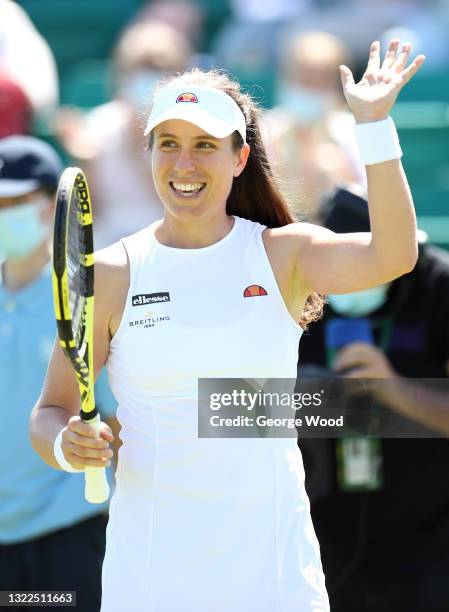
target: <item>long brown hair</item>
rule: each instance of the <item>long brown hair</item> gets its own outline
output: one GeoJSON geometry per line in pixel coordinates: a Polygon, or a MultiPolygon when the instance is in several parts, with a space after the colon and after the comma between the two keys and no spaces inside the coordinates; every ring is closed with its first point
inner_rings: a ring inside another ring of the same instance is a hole
{"type": "MultiPolygon", "coordinates": [[[[181,74],[164,80],[154,92],[174,81],[180,84],[191,85],[203,85],[224,91],[235,101],[244,114],[247,128],[247,142],[250,146],[250,152],[244,172],[234,179],[230,194],[227,199],[226,212],[249,220],[258,222],[270,228],[281,227],[295,222],[295,219],[286,201],[276,184],[262,140],[259,124],[260,109],[250,95],[241,91],[239,83],[233,80],[225,72],[214,69],[206,71],[194,68],[181,74]]],[[[324,301],[323,296],[313,292],[308,298],[298,320],[302,328],[306,329],[309,324],[322,316],[324,301]]],[[[234,150],[239,150],[244,144],[239,132],[234,132],[232,141],[234,150]]]]}

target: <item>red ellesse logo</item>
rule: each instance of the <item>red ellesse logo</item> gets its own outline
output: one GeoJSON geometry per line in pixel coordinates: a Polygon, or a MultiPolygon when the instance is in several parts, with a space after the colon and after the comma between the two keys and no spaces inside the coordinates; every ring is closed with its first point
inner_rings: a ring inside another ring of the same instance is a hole
{"type": "Polygon", "coordinates": [[[176,100],[176,103],[183,102],[193,102],[197,104],[198,100],[195,94],[186,92],[179,95],[176,100]]]}
{"type": "Polygon", "coordinates": [[[247,287],[244,291],[243,296],[246,297],[250,297],[263,296],[267,295],[267,291],[261,286],[257,285],[252,285],[247,287]]]}

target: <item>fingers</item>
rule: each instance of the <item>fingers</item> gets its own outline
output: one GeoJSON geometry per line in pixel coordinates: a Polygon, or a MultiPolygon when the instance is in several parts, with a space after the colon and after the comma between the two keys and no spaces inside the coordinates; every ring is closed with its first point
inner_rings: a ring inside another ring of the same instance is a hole
{"type": "Polygon", "coordinates": [[[401,51],[392,65],[391,69],[397,73],[400,73],[404,68],[408,61],[412,46],[410,43],[403,43],[401,51]]]}
{"type": "MultiPolygon", "coordinates": [[[[87,438],[98,438],[95,428],[88,422],[84,421],[78,416],[71,418],[68,423],[67,427],[69,431],[76,433],[87,438]]],[[[100,425],[100,433],[101,439],[103,438],[113,442],[114,437],[111,428],[107,424],[102,422],[100,425]]]]}
{"type": "Polygon", "coordinates": [[[344,378],[357,379],[367,379],[371,377],[371,371],[368,367],[359,366],[361,367],[356,367],[349,369],[340,375],[344,378]]]}
{"type": "Polygon", "coordinates": [[[100,461],[99,466],[104,467],[104,463],[108,461],[112,458],[113,454],[112,449],[107,448],[105,449],[97,450],[93,448],[85,447],[69,442],[65,442],[63,448],[65,454],[73,455],[78,461],[88,459],[96,460],[100,461]]]}
{"type": "Polygon", "coordinates": [[[64,451],[64,455],[67,461],[71,464],[74,469],[83,470],[87,467],[92,467],[105,469],[111,466],[111,461],[108,459],[81,458],[71,453],[64,451]]]}
{"type": "Polygon", "coordinates": [[[382,64],[382,70],[387,70],[391,69],[396,59],[398,49],[399,45],[399,39],[394,39],[390,41],[384,60],[382,64]]]}
{"type": "Polygon", "coordinates": [[[62,434],[63,439],[70,443],[74,444],[80,447],[101,450],[109,448],[109,442],[103,438],[94,438],[85,436],[69,430],[67,430],[62,434]]]}
{"type": "Polygon", "coordinates": [[[402,73],[402,77],[404,82],[408,82],[421,67],[426,59],[424,55],[418,55],[415,59],[402,73]]]}
{"type": "Polygon", "coordinates": [[[108,448],[100,450],[97,450],[93,448],[86,447],[64,440],[61,445],[65,457],[76,469],[82,469],[87,466],[106,468],[110,466],[113,455],[113,450],[108,448]]]}
{"type": "Polygon", "coordinates": [[[351,71],[347,66],[343,65],[340,66],[340,71],[343,88],[344,90],[347,89],[352,86],[355,85],[353,75],[351,71]]]}
{"type": "Polygon", "coordinates": [[[371,44],[368,64],[362,79],[363,79],[371,85],[374,85],[376,81],[376,77],[379,71],[380,65],[380,45],[379,41],[375,41],[371,44]]]}
{"type": "Polygon", "coordinates": [[[390,42],[382,67],[382,71],[384,69],[393,71],[397,73],[401,73],[408,80],[418,71],[426,59],[424,55],[417,56],[407,69],[404,69],[409,59],[412,48],[411,44],[407,42],[402,45],[401,51],[398,56],[397,53],[399,46],[399,41],[395,39],[390,42]]]}
{"type": "Polygon", "coordinates": [[[399,39],[392,39],[389,44],[384,60],[381,67],[382,71],[388,71],[401,72],[407,63],[412,47],[412,45],[407,42],[402,45],[401,50],[398,56],[399,43],[399,39]]]}
{"type": "Polygon", "coordinates": [[[114,436],[111,429],[108,424],[102,423],[102,425],[100,431],[100,436],[107,440],[111,443],[114,439],[114,436]]]}
{"type": "Polygon", "coordinates": [[[364,76],[364,81],[370,85],[376,85],[377,83],[394,84],[400,87],[412,78],[421,67],[425,60],[425,55],[418,55],[411,64],[406,68],[408,62],[409,62],[412,45],[408,42],[404,43],[401,47],[398,39],[394,39],[390,41],[383,63],[379,68],[379,54],[380,46],[377,40],[371,44],[370,56],[364,76]]]}
{"type": "Polygon", "coordinates": [[[102,423],[101,436],[97,436],[96,432],[91,425],[83,421],[78,417],[72,417],[69,422],[67,429],[63,432],[62,437],[61,447],[66,458],[75,468],[82,469],[87,466],[100,467],[107,467],[111,464],[110,460],[113,456],[113,452],[109,447],[109,443],[114,438],[108,425],[102,423]]]}
{"type": "Polygon", "coordinates": [[[380,65],[380,41],[375,41],[371,44],[368,62],[365,74],[373,74],[379,69],[380,65]]]}
{"type": "Polygon", "coordinates": [[[347,345],[338,352],[334,361],[333,368],[335,371],[351,369],[357,366],[368,364],[372,362],[377,352],[377,349],[371,345],[364,342],[354,342],[347,345]]]}

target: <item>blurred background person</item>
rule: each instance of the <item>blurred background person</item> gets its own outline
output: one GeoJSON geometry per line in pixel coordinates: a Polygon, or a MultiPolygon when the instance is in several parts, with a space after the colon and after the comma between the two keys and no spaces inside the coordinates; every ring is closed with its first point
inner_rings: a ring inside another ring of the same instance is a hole
{"type": "Polygon", "coordinates": [[[300,218],[314,221],[318,203],[323,194],[339,181],[365,184],[366,180],[364,168],[360,163],[353,130],[353,118],[347,110],[341,91],[339,68],[340,64],[351,65],[350,53],[343,42],[332,35],[318,31],[302,33],[285,42],[281,52],[280,76],[276,97],[278,104],[264,115],[265,138],[274,171],[300,218]]]}
{"type": "MultiPolygon", "coordinates": [[[[189,60],[189,65],[207,69],[213,65],[214,59],[208,48],[208,43],[205,39],[206,21],[215,20],[210,10],[211,6],[202,1],[188,0],[150,0],[144,3],[131,22],[154,21],[166,23],[179,32],[183,39],[187,39],[195,52],[189,60]]],[[[214,4],[214,10],[220,11],[220,7],[214,4]]],[[[222,3],[226,5],[226,0],[222,3]]]]}
{"type": "Polygon", "coordinates": [[[15,134],[24,135],[30,133],[32,128],[32,118],[33,116],[31,104],[26,94],[20,85],[6,75],[0,72],[0,139],[15,134]]]}
{"type": "Polygon", "coordinates": [[[153,21],[136,22],[125,30],[118,43],[114,55],[115,77],[115,96],[111,101],[92,110],[83,116],[69,111],[61,114],[57,122],[58,135],[66,149],[84,169],[91,185],[95,219],[95,245],[97,249],[106,246],[148,224],[162,216],[162,206],[154,187],[149,160],[145,152],[145,140],[142,136],[142,125],[151,101],[152,88],[161,77],[183,69],[187,66],[193,51],[187,39],[169,24],[153,21]]]}
{"type": "Polygon", "coordinates": [[[302,31],[320,29],[343,39],[353,55],[355,67],[362,68],[364,59],[365,40],[391,40],[387,36],[393,37],[400,36],[402,40],[407,40],[416,45],[420,53],[425,49],[428,62],[427,70],[446,66],[449,59],[449,42],[446,35],[449,22],[449,6],[445,0],[428,0],[424,2],[417,0],[379,0],[375,3],[370,0],[317,0],[309,4],[308,10],[303,12],[290,27],[296,31],[302,31]]]}
{"type": "Polygon", "coordinates": [[[264,108],[271,107],[274,101],[274,90],[276,83],[276,73],[279,63],[279,51],[282,45],[281,35],[284,28],[294,20],[300,18],[309,5],[311,0],[268,0],[262,3],[255,0],[230,0],[228,4],[231,11],[214,37],[211,47],[215,65],[231,72],[250,93],[264,108]]]}
{"type": "MultiPolygon", "coordinates": [[[[358,293],[330,296],[323,319],[313,324],[301,341],[298,371],[299,377],[311,372],[311,376],[338,376],[367,379],[389,379],[388,384],[379,385],[375,399],[386,412],[391,411],[423,428],[426,437],[412,439],[364,438],[358,445],[343,439],[299,440],[307,475],[306,486],[311,499],[313,521],[319,541],[332,612],[446,612],[449,608],[449,547],[449,491],[447,474],[449,470],[449,321],[449,253],[421,241],[417,266],[414,270],[389,284],[358,293]],[[416,379],[446,379],[448,383],[438,390],[423,381],[410,381],[416,379]]],[[[324,226],[338,233],[370,231],[367,202],[358,190],[339,188],[323,204],[320,215],[324,226]]]]}
{"type": "Polygon", "coordinates": [[[311,3],[311,0],[268,0],[262,3],[255,0],[232,0],[228,2],[231,11],[213,42],[213,53],[218,64],[226,68],[236,75],[244,73],[252,69],[258,73],[268,70],[277,65],[278,60],[279,34],[283,28],[293,20],[301,17],[311,3]]]}
{"type": "Polygon", "coordinates": [[[136,22],[153,21],[164,23],[169,25],[180,33],[183,39],[187,38],[194,49],[200,48],[203,42],[204,11],[199,3],[191,0],[151,0],[144,3],[141,9],[137,12],[130,25],[136,22]]]}
{"type": "MultiPolygon", "coordinates": [[[[100,608],[100,577],[103,558],[107,504],[91,505],[84,498],[84,476],[51,469],[35,453],[28,438],[28,419],[34,403],[41,390],[56,331],[53,307],[50,256],[50,240],[56,188],[62,167],[58,156],[48,144],[28,136],[11,136],[0,140],[0,386],[2,399],[0,408],[0,590],[77,590],[77,611],[94,612],[100,608]]],[[[96,388],[97,405],[113,426],[116,403],[103,379],[96,388]]]]}
{"type": "Polygon", "coordinates": [[[59,97],[58,84],[58,75],[55,61],[49,45],[36,29],[24,10],[14,2],[10,0],[0,0],[0,71],[5,73],[21,87],[30,101],[35,112],[42,112],[57,105],[59,97]]]}

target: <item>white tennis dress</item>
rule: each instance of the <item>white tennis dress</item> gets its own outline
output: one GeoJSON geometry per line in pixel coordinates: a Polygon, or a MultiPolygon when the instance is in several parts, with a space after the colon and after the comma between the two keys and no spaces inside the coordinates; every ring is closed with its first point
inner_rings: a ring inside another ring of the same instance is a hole
{"type": "Polygon", "coordinates": [[[103,577],[102,612],[321,612],[329,610],[317,539],[311,522],[309,502],[305,492],[302,459],[294,438],[271,439],[197,438],[197,378],[296,378],[297,346],[302,332],[285,307],[262,242],[263,225],[236,217],[232,230],[220,241],[202,249],[181,249],[164,246],[157,242],[151,226],[123,240],[130,260],[130,289],[121,324],[112,341],[107,364],[112,389],[119,403],[117,416],[122,426],[116,491],[111,503],[103,577]],[[246,289],[253,285],[261,287],[260,294],[244,298],[246,289]]]}

